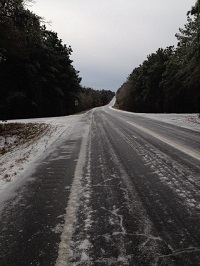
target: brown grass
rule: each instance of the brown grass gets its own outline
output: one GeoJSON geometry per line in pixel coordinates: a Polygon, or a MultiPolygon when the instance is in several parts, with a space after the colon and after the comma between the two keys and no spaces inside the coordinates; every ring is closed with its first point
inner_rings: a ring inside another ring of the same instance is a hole
{"type": "Polygon", "coordinates": [[[3,124],[0,124],[0,136],[4,138],[5,144],[4,142],[4,147],[0,148],[0,155],[2,155],[6,153],[16,147],[20,145],[22,145],[26,143],[28,144],[31,142],[36,140],[46,133],[49,128],[49,125],[45,124],[33,123],[29,123],[25,124],[21,123],[7,123],[3,124]],[[9,137],[14,137],[16,138],[15,142],[11,144],[6,142],[9,137]]]}

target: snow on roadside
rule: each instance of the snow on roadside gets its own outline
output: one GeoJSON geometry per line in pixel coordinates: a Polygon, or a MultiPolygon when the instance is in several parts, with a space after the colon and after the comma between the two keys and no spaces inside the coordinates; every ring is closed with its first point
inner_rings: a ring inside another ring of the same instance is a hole
{"type": "Polygon", "coordinates": [[[109,108],[117,112],[127,113],[127,114],[135,116],[139,116],[155,120],[163,122],[172,124],[177,126],[182,127],[200,132],[200,119],[198,116],[198,114],[166,114],[142,113],[137,113],[129,112],[117,109],[110,106],[109,108]]]}
{"type": "MultiPolygon", "coordinates": [[[[18,179],[19,175],[24,171],[29,168],[31,164],[39,155],[43,154],[46,149],[72,124],[76,123],[83,115],[74,115],[72,116],[59,117],[41,118],[30,119],[14,120],[8,122],[10,123],[21,123],[25,124],[32,123],[46,124],[48,128],[45,133],[29,141],[17,146],[15,144],[18,140],[17,135],[9,136],[6,139],[6,145],[11,147],[10,151],[4,154],[0,154],[0,193],[11,183],[18,179]]],[[[130,115],[144,117],[176,125],[182,127],[194,130],[200,132],[200,120],[197,114],[156,114],[134,113],[119,110],[112,107],[113,103],[112,101],[109,107],[112,111],[126,113],[130,115]]],[[[5,144],[5,139],[0,133],[0,149],[1,151],[5,144]]],[[[1,121],[0,125],[3,124],[1,121]]]]}
{"type": "MultiPolygon", "coordinates": [[[[31,123],[35,126],[37,125],[41,130],[40,134],[33,136],[28,140],[23,141],[17,134],[12,136],[4,136],[0,133],[0,150],[2,151],[6,149],[6,153],[2,152],[0,154],[0,193],[2,193],[11,183],[15,182],[24,171],[27,170],[36,159],[39,156],[44,153],[47,148],[69,127],[71,123],[75,121],[77,116],[68,116],[70,117],[47,118],[12,120],[5,124],[6,125],[17,123],[19,123],[25,126],[31,123]],[[41,126],[45,126],[44,130],[41,126]]],[[[0,122],[1,126],[4,123],[0,122]]]]}
{"type": "Polygon", "coordinates": [[[200,131],[200,119],[198,118],[198,114],[140,114],[144,117],[152,119],[157,120],[168,123],[178,126],[190,129],[197,131],[200,131]]]}

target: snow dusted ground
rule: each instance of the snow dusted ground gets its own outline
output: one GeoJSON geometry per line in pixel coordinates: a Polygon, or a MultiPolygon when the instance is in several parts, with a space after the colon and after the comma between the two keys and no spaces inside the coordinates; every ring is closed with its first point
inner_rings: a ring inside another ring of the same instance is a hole
{"type": "MultiPolygon", "coordinates": [[[[0,193],[5,190],[8,185],[16,181],[22,173],[30,167],[36,160],[40,155],[44,153],[47,148],[72,124],[77,123],[83,114],[80,115],[68,116],[63,117],[45,118],[14,120],[8,122],[11,123],[21,123],[25,124],[30,123],[37,123],[44,124],[44,123],[48,125],[47,129],[39,136],[29,141],[17,146],[13,145],[16,141],[17,136],[8,137],[6,140],[10,147],[10,151],[4,154],[0,154],[0,193]]],[[[173,124],[178,126],[188,128],[200,132],[200,120],[197,114],[142,114],[132,113],[126,112],[132,115],[137,115],[164,122],[173,124]]],[[[5,145],[5,140],[0,134],[0,149],[5,145]]],[[[123,111],[117,110],[111,107],[109,107],[117,112],[125,112],[123,111]]]]}
{"type": "MultiPolygon", "coordinates": [[[[75,123],[79,120],[81,115],[74,115],[74,116],[47,118],[28,119],[14,120],[9,121],[5,124],[12,123],[21,123],[25,126],[31,123],[36,124],[40,124],[42,130],[40,134],[36,136],[29,140],[22,141],[17,134],[12,136],[8,136],[6,137],[0,134],[0,150],[6,149],[8,151],[5,153],[0,153],[0,194],[12,183],[18,180],[19,176],[26,170],[32,167],[37,158],[42,155],[45,151],[66,129],[70,129],[70,125],[75,123]],[[45,129],[42,129],[42,125],[46,125],[45,129]]],[[[0,124],[4,124],[2,121],[0,124]]]]}

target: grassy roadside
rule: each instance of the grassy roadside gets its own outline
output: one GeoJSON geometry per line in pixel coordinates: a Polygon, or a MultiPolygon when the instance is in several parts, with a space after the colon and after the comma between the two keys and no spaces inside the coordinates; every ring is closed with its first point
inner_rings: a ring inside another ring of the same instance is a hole
{"type": "Polygon", "coordinates": [[[1,124],[0,125],[0,156],[12,150],[16,147],[17,147],[26,143],[29,144],[33,141],[40,137],[48,130],[49,126],[49,125],[45,124],[35,123],[3,123],[1,124]]]}

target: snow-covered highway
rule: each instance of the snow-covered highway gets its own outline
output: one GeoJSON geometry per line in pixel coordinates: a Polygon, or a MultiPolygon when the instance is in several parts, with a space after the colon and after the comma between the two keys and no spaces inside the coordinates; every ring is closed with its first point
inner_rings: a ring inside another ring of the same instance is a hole
{"type": "Polygon", "coordinates": [[[59,136],[37,159],[32,166],[21,174],[20,181],[13,182],[0,195],[1,204],[0,233],[0,265],[54,265],[58,266],[71,265],[163,265],[200,265],[200,125],[194,115],[163,115],[133,114],[116,110],[109,106],[105,106],[74,117],[41,119],[41,122],[54,123],[63,123],[67,125],[59,136]]]}

